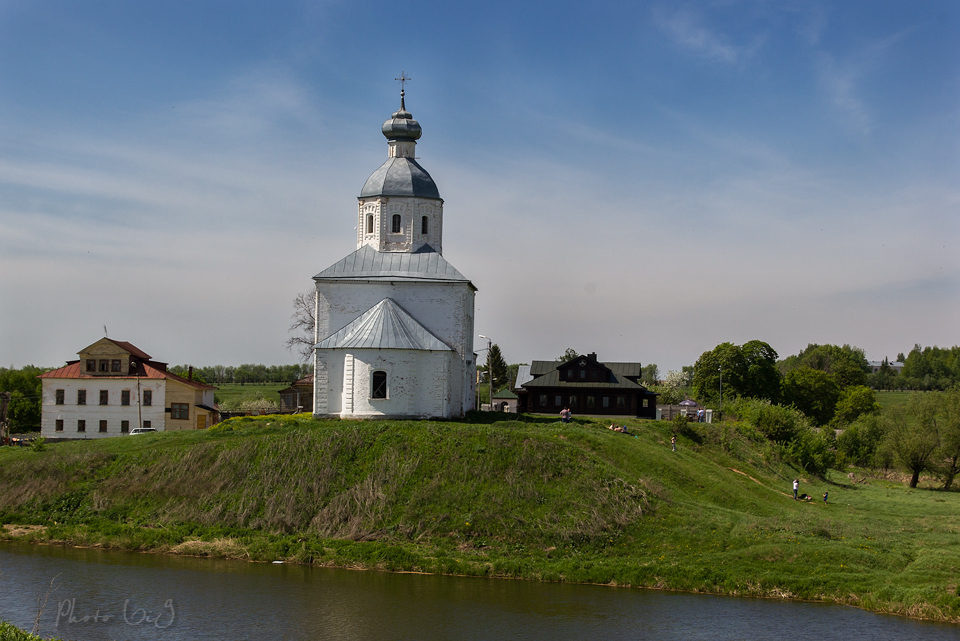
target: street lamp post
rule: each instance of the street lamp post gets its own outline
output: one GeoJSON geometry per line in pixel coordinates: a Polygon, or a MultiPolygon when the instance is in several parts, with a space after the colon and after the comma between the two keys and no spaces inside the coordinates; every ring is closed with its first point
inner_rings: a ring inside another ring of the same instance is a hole
{"type": "Polygon", "coordinates": [[[478,335],[480,338],[485,339],[488,343],[487,350],[488,354],[487,361],[489,392],[489,411],[493,411],[493,392],[492,369],[490,356],[492,345],[492,341],[490,338],[483,335],[478,335]]]}
{"type": "Polygon", "coordinates": [[[720,416],[721,414],[720,420],[722,420],[722,363],[719,367],[720,385],[720,390],[719,411],[720,416]]]}

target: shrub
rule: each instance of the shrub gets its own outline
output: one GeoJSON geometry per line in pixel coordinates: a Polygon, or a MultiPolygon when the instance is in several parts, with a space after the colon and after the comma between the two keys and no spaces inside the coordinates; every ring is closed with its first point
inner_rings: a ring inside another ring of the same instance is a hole
{"type": "Polygon", "coordinates": [[[835,453],[833,449],[834,442],[831,436],[833,431],[823,430],[819,434],[810,429],[804,429],[798,433],[792,441],[785,446],[785,458],[808,473],[821,477],[825,474],[828,469],[835,466],[836,460],[835,453]]]}
{"type": "Polygon", "coordinates": [[[733,403],[732,412],[757,429],[765,438],[778,443],[786,443],[794,439],[799,432],[809,427],[807,420],[800,412],[793,408],[773,404],[767,400],[740,398],[733,403]]]}
{"type": "Polygon", "coordinates": [[[852,464],[863,467],[876,468],[881,462],[878,456],[878,451],[882,442],[884,434],[883,424],[878,415],[874,414],[869,414],[860,417],[846,428],[837,438],[838,462],[842,464],[852,464]]]}

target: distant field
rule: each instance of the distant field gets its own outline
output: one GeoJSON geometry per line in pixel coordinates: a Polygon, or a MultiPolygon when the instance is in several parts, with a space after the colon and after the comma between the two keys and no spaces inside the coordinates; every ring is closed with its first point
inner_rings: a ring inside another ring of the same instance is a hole
{"type": "Polygon", "coordinates": [[[278,392],[290,386],[290,383],[271,383],[259,384],[251,383],[249,384],[222,384],[216,385],[219,389],[215,392],[215,396],[218,402],[232,402],[246,397],[251,398],[255,397],[258,393],[263,395],[263,397],[279,404],[280,400],[278,392]]]}
{"type": "Polygon", "coordinates": [[[887,412],[893,407],[906,405],[910,397],[917,392],[911,391],[875,391],[876,401],[881,405],[883,411],[887,412]]]}

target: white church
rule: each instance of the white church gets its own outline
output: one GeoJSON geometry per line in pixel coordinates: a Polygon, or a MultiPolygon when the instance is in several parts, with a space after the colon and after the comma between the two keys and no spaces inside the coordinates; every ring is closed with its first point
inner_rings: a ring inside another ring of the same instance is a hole
{"type": "Polygon", "coordinates": [[[416,142],[422,134],[420,125],[405,108],[402,90],[400,108],[381,126],[388,143],[388,159],[367,179],[358,198],[357,250],[315,276],[314,417],[369,418],[458,417],[475,407],[474,302],[476,287],[442,256],[443,201],[432,178],[415,159],[416,142]]]}

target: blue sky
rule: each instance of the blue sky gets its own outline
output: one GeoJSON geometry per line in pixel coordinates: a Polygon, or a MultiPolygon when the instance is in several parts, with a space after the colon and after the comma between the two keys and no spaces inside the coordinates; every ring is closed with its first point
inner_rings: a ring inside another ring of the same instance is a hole
{"type": "Polygon", "coordinates": [[[0,2],[0,364],[58,365],[103,335],[132,342],[161,360],[195,365],[294,362],[284,346],[295,294],[312,288],[311,277],[355,249],[355,196],[387,154],[379,126],[398,106],[397,75],[410,74],[406,105],[424,128],[417,154],[445,197],[444,256],[478,285],[476,329],[499,343],[509,363],[553,358],[569,347],[610,360],[636,360],[678,370],[721,341],[767,340],[784,358],[813,342],[858,345],[874,360],[908,351],[914,345],[960,344],[960,4],[953,2],[600,2],[596,3],[302,2],[0,2]]]}

